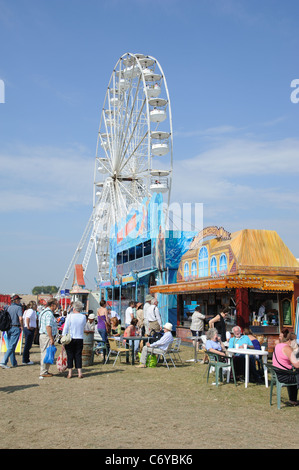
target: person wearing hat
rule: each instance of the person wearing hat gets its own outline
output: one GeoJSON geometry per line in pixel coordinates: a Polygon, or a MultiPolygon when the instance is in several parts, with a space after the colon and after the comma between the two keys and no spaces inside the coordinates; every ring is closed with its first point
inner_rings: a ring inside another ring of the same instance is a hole
{"type": "Polygon", "coordinates": [[[145,368],[146,364],[147,356],[150,354],[160,354],[166,351],[171,343],[173,342],[173,338],[172,331],[173,325],[168,322],[163,326],[164,332],[162,337],[157,341],[151,344],[149,342],[143,347],[142,352],[140,358],[140,364],[135,367],[141,368],[145,368]]]}
{"type": "Polygon", "coordinates": [[[145,302],[143,308],[144,321],[145,333],[147,335],[149,335],[150,331],[149,333],[148,316],[148,310],[151,304],[151,300],[153,299],[152,295],[148,294],[145,298],[145,302]]]}
{"type": "Polygon", "coordinates": [[[6,353],[4,355],[2,363],[0,365],[3,368],[10,368],[7,364],[9,358],[10,358],[12,366],[15,367],[18,365],[16,360],[15,351],[17,344],[19,340],[20,334],[23,329],[23,310],[19,302],[23,299],[18,295],[14,295],[11,299],[12,303],[7,310],[11,318],[11,326],[7,333],[8,344],[6,353]]]}
{"type": "Polygon", "coordinates": [[[95,315],[92,313],[88,315],[88,317],[87,321],[85,325],[84,331],[87,332],[94,332],[95,330],[95,315]]]}

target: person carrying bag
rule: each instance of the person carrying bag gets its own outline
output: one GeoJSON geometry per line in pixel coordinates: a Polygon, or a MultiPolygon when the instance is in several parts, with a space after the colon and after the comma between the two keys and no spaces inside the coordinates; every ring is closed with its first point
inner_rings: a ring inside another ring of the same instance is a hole
{"type": "Polygon", "coordinates": [[[57,299],[50,299],[47,304],[47,307],[41,312],[39,320],[40,346],[41,353],[40,370],[40,379],[54,376],[49,371],[51,363],[45,363],[44,361],[46,354],[48,346],[54,346],[55,341],[55,337],[57,333],[57,323],[54,314],[58,307],[58,303],[57,299]]]}
{"type": "Polygon", "coordinates": [[[72,378],[72,371],[73,367],[77,368],[78,372],[78,378],[83,378],[82,369],[82,357],[83,345],[84,331],[86,323],[86,316],[82,312],[84,307],[83,303],[79,301],[75,301],[73,304],[73,312],[67,316],[66,320],[64,324],[63,335],[65,337],[69,334],[71,338],[70,342],[64,345],[66,351],[67,357],[67,362],[68,374],[67,378],[72,378]]]}

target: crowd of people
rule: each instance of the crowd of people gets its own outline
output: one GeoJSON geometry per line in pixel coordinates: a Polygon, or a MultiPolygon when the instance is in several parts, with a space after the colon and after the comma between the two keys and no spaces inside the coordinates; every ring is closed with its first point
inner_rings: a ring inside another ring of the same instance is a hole
{"type": "MultiPolygon", "coordinates": [[[[11,318],[11,326],[7,332],[7,349],[0,364],[2,368],[18,367],[15,351],[22,331],[25,339],[22,360],[22,365],[32,365],[33,363],[30,359],[30,352],[34,339],[38,338],[36,342],[40,347],[41,354],[40,363],[40,379],[54,376],[50,371],[51,364],[44,362],[48,346],[53,346],[58,337],[69,333],[72,339],[70,343],[64,345],[67,357],[68,378],[72,377],[73,368],[77,369],[79,378],[83,378],[82,369],[82,355],[84,335],[90,332],[97,332],[100,336],[101,342],[107,345],[109,350],[108,335],[128,337],[139,335],[149,335],[150,331],[158,331],[162,330],[161,318],[158,307],[158,302],[151,295],[147,295],[144,303],[130,301],[125,313],[125,331],[122,331],[120,315],[112,309],[105,300],[101,300],[96,314],[85,312],[83,304],[79,301],[72,302],[66,310],[62,310],[61,306],[56,298],[50,299],[45,306],[42,302],[37,306],[36,301],[31,301],[26,305],[20,303],[22,299],[18,294],[11,297],[11,304],[8,308],[8,312],[11,318]],[[7,365],[10,359],[11,365],[7,365]]],[[[140,341],[135,343],[135,350],[141,349],[140,341]]]]}
{"type": "Polygon", "coordinates": [[[75,301],[69,306],[68,310],[62,311],[57,299],[53,298],[48,301],[45,306],[42,302],[38,307],[35,301],[30,301],[27,306],[21,304],[22,299],[18,294],[11,297],[11,304],[7,309],[11,319],[11,325],[7,332],[7,348],[0,365],[4,369],[18,366],[15,351],[22,331],[25,339],[22,358],[22,365],[34,365],[30,358],[30,351],[34,340],[37,336],[37,343],[40,347],[41,356],[40,359],[40,378],[51,377],[54,375],[49,371],[51,364],[44,361],[49,346],[54,346],[58,334],[64,335],[70,332],[72,340],[70,343],[65,345],[67,357],[68,378],[72,378],[72,372],[74,365],[77,369],[79,378],[83,378],[82,369],[82,360],[83,338],[84,333],[93,332],[95,328],[95,315],[83,311],[84,305],[79,301],[75,301]],[[11,366],[7,365],[10,359],[11,366]]]}
{"type": "MultiPolygon", "coordinates": [[[[166,350],[173,340],[172,330],[174,326],[168,322],[162,325],[161,317],[156,299],[149,294],[145,299],[145,303],[130,301],[125,312],[125,329],[122,336],[121,317],[108,306],[106,300],[101,300],[96,314],[85,312],[83,303],[79,301],[72,302],[67,311],[58,310],[60,306],[57,299],[53,298],[48,301],[46,306],[42,305],[37,306],[36,302],[30,301],[26,307],[22,308],[20,296],[14,295],[11,299],[11,304],[7,310],[10,316],[11,324],[7,334],[7,349],[0,364],[1,368],[9,368],[8,361],[10,360],[12,368],[18,366],[15,351],[22,330],[25,338],[22,359],[22,365],[32,365],[30,358],[30,351],[34,340],[37,334],[41,352],[40,369],[40,378],[51,377],[50,364],[44,362],[48,346],[54,345],[58,332],[62,335],[70,334],[72,340],[64,346],[67,354],[67,360],[68,378],[72,378],[73,368],[77,369],[79,378],[83,378],[82,369],[82,355],[84,334],[97,331],[105,344],[109,334],[118,337],[148,336],[153,332],[165,332],[155,342],[146,341],[142,349],[138,367],[142,368],[146,367],[147,356],[151,353],[158,354],[166,350]]],[[[231,333],[227,330],[225,321],[228,314],[228,309],[223,309],[214,317],[207,319],[199,305],[194,311],[190,328],[193,337],[197,337],[201,340],[205,350],[217,354],[225,361],[227,348],[247,348],[255,350],[262,349],[258,339],[249,328],[244,328],[243,333],[240,326],[234,326],[231,333]],[[205,332],[205,322],[208,328],[205,332]]],[[[293,405],[299,405],[297,398],[299,385],[299,349],[296,335],[288,329],[284,329],[279,335],[279,339],[273,351],[273,363],[279,381],[288,384],[289,403],[293,405]]],[[[250,380],[257,383],[262,382],[263,368],[258,366],[254,352],[250,356],[250,380]]],[[[234,354],[233,359],[236,378],[241,381],[245,374],[245,359],[243,354],[234,354]]],[[[141,345],[137,343],[135,350],[141,349],[141,345]]],[[[198,348],[199,341],[193,344],[198,348]]]]}
{"type": "MultiPolygon", "coordinates": [[[[125,328],[122,335],[120,318],[116,316],[116,312],[113,313],[105,300],[101,300],[99,309],[97,311],[97,330],[101,338],[99,346],[104,344],[106,347],[99,347],[103,355],[103,360],[105,361],[106,352],[109,348],[108,335],[112,335],[116,337],[123,336],[123,338],[138,336],[144,337],[149,335],[154,332],[163,331],[162,322],[158,306],[158,302],[152,295],[148,294],[145,298],[144,304],[132,300],[128,301],[128,305],[125,311],[124,320],[125,328]]],[[[141,352],[143,341],[140,341],[129,339],[129,345],[132,349],[134,343],[134,352],[141,352]]],[[[124,345],[126,342],[124,338],[124,345]]]]}

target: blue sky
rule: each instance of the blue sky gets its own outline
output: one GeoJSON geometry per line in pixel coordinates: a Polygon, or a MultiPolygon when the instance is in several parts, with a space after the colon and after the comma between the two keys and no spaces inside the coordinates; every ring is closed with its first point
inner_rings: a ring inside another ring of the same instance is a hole
{"type": "MultiPolygon", "coordinates": [[[[291,101],[291,81],[299,78],[299,39],[298,28],[299,2],[295,0],[102,0],[0,0],[0,79],[5,83],[5,103],[0,103],[0,215],[1,219],[0,241],[0,293],[29,293],[34,285],[60,284],[92,210],[93,169],[100,115],[110,75],[119,57],[127,52],[142,53],[156,57],[165,72],[171,99],[174,137],[174,157],[172,201],[204,203],[204,225],[224,226],[230,232],[247,227],[276,230],[294,254],[299,258],[299,192],[298,188],[299,126],[299,104],[291,101]]],[[[92,262],[86,276],[90,288],[94,287],[92,262]]]]}

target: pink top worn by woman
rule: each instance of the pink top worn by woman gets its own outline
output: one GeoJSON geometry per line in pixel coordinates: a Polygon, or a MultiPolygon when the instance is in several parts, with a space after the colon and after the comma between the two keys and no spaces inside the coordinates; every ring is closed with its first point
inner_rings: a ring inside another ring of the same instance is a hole
{"type": "MultiPolygon", "coordinates": [[[[136,336],[135,331],[136,333],[135,327],[132,325],[131,325],[127,327],[124,332],[124,338],[134,336],[136,336]]],[[[126,340],[123,340],[123,344],[126,345],[126,340]]]]}
{"type": "Polygon", "coordinates": [[[272,362],[273,366],[281,369],[285,368],[286,369],[292,369],[292,365],[288,357],[284,354],[282,350],[286,345],[285,343],[280,343],[275,346],[275,351],[273,354],[272,362]]]}
{"type": "Polygon", "coordinates": [[[136,329],[135,328],[133,325],[130,325],[130,326],[126,328],[124,333],[124,337],[133,336],[135,336],[136,329]]]}

